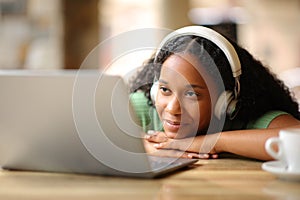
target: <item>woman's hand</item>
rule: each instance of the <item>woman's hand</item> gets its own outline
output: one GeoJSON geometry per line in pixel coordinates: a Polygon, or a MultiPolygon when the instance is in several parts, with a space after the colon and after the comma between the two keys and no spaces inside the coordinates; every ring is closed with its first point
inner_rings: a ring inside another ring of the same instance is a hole
{"type": "Polygon", "coordinates": [[[144,145],[147,153],[150,155],[155,156],[168,157],[185,158],[198,158],[198,155],[195,153],[190,152],[186,152],[174,149],[160,149],[153,147],[158,143],[150,142],[145,139],[144,141],[144,145]]]}
{"type": "Polygon", "coordinates": [[[205,152],[200,152],[200,148],[203,143],[205,136],[200,136],[181,139],[176,139],[168,138],[164,132],[152,132],[152,133],[145,136],[145,143],[146,149],[155,154],[157,154],[163,156],[181,157],[188,158],[198,158],[203,159],[214,158],[218,158],[218,155],[214,148],[212,148],[209,150],[205,152]]]}

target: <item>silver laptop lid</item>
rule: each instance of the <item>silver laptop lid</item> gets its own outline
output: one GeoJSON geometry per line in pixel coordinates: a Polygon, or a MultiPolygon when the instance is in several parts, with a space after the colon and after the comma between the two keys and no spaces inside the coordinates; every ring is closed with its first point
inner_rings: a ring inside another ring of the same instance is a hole
{"type": "Polygon", "coordinates": [[[151,171],[141,138],[141,129],[134,122],[126,86],[120,77],[106,75],[94,70],[82,71],[37,71],[26,71],[0,71],[0,92],[1,96],[0,103],[0,165],[9,168],[21,169],[104,174],[121,173],[147,173],[151,171]]]}

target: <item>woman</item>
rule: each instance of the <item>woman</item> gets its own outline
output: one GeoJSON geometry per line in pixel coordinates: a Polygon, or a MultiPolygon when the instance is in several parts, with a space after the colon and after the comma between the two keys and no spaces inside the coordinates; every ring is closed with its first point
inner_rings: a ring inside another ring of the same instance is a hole
{"type": "Polygon", "coordinates": [[[133,80],[131,100],[145,130],[154,129],[151,135],[146,135],[146,146],[148,151],[160,155],[203,158],[217,158],[219,153],[227,152],[251,158],[266,160],[273,159],[265,152],[264,145],[267,139],[278,135],[279,130],[290,127],[300,127],[298,105],[291,96],[287,88],[265,67],[251,56],[246,50],[212,30],[201,26],[193,26],[180,29],[172,33],[165,38],[156,54],[146,63],[133,80]]]}

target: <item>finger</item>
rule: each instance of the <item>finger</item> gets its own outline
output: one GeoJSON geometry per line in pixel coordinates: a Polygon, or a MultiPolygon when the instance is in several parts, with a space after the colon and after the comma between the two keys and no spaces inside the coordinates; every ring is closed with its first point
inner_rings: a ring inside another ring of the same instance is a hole
{"type": "MultiPolygon", "coordinates": [[[[171,151],[174,157],[179,158],[190,158],[189,155],[189,153],[187,152],[176,150],[168,150],[171,151]]],[[[168,151],[167,149],[166,151],[168,151]]]]}
{"type": "Polygon", "coordinates": [[[165,132],[161,131],[152,130],[148,130],[147,133],[147,135],[157,135],[162,134],[166,135],[165,132]]]}
{"type": "Polygon", "coordinates": [[[152,146],[156,148],[156,149],[160,149],[167,148],[167,143],[157,143],[152,146]]]}
{"type": "Polygon", "coordinates": [[[152,151],[150,154],[150,155],[163,157],[167,157],[182,158],[192,158],[188,156],[189,153],[181,151],[174,150],[170,150],[162,149],[160,150],[152,151]]]}
{"type": "Polygon", "coordinates": [[[211,154],[210,157],[214,159],[217,159],[218,158],[218,154],[211,154]]]}
{"type": "Polygon", "coordinates": [[[156,134],[156,131],[154,130],[148,130],[147,133],[148,135],[152,135],[156,134]]]}
{"type": "Polygon", "coordinates": [[[192,154],[194,158],[205,159],[209,159],[209,154],[205,153],[196,153],[198,154],[194,153],[196,154],[192,154]]]}
{"type": "Polygon", "coordinates": [[[157,143],[164,142],[168,141],[168,138],[164,132],[155,132],[155,133],[148,135],[150,134],[145,135],[145,139],[151,142],[155,142],[157,143]]]}
{"type": "Polygon", "coordinates": [[[160,149],[170,149],[182,151],[186,151],[187,150],[185,146],[185,143],[180,143],[180,141],[176,140],[167,139],[169,140],[165,142],[163,142],[157,143],[153,145],[155,148],[160,149]],[[181,146],[185,147],[182,150],[181,146]]]}
{"type": "Polygon", "coordinates": [[[193,158],[199,159],[200,158],[198,153],[187,153],[187,157],[191,159],[195,159],[193,158]]]}
{"type": "Polygon", "coordinates": [[[218,158],[218,154],[214,154],[202,153],[197,154],[195,153],[189,153],[188,156],[192,158],[207,159],[216,159],[218,158]]]}

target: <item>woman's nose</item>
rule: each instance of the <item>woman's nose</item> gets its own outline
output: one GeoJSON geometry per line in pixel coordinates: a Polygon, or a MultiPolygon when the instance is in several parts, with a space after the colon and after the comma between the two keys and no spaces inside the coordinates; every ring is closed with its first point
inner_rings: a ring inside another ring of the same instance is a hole
{"type": "Polygon", "coordinates": [[[175,115],[180,114],[181,114],[181,108],[179,99],[174,95],[170,100],[167,105],[166,110],[168,112],[171,114],[175,115]]]}

